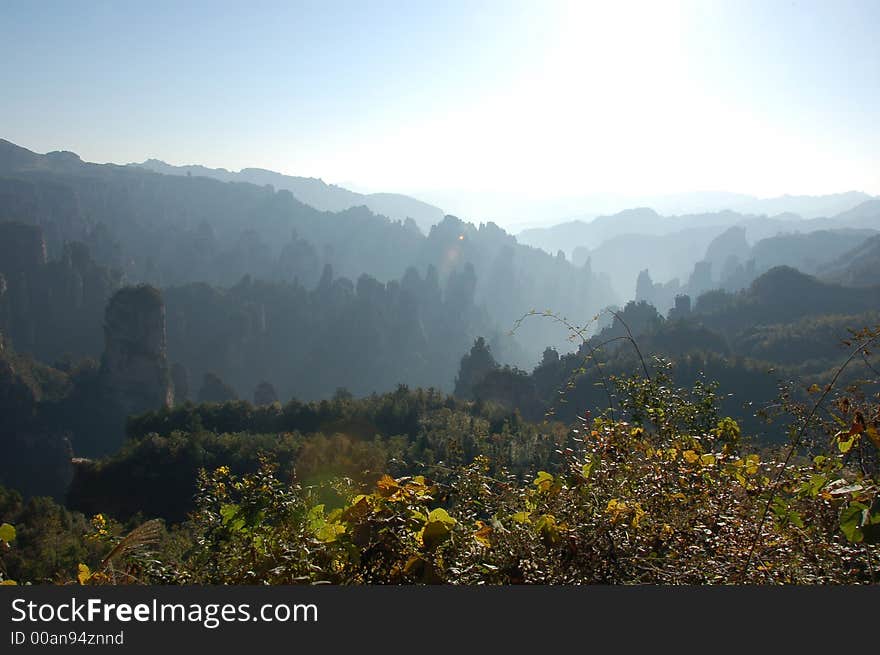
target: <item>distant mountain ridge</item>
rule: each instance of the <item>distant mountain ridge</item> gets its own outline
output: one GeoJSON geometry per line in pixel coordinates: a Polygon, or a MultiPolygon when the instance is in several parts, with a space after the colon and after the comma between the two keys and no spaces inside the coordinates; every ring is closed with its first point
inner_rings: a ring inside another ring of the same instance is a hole
{"type": "Polygon", "coordinates": [[[747,200],[741,204],[735,204],[729,208],[742,213],[772,216],[780,214],[796,214],[805,219],[811,219],[838,215],[874,198],[868,194],[857,191],[846,192],[816,196],[798,195],[785,195],[773,198],[747,200]]]}
{"type": "Polygon", "coordinates": [[[535,228],[545,228],[575,221],[588,222],[600,216],[610,216],[635,207],[648,207],[665,216],[691,215],[722,212],[728,210],[744,214],[764,215],[795,214],[807,219],[836,215],[870,199],[870,195],[859,190],[818,196],[796,195],[762,198],[747,194],[719,191],[699,191],[656,194],[600,192],[578,193],[577,189],[546,194],[528,185],[520,185],[501,191],[475,191],[471,189],[434,189],[410,190],[413,196],[442,207],[449,213],[481,221],[493,221],[516,234],[535,228]]]}
{"type": "MultiPolygon", "coordinates": [[[[651,208],[641,207],[599,217],[590,222],[572,221],[549,228],[528,230],[517,235],[517,241],[554,253],[560,250],[570,256],[573,263],[579,266],[589,261],[591,271],[608,274],[615,292],[622,298],[632,298],[639,272],[648,269],[653,282],[685,284],[695,264],[702,260],[712,242],[734,228],[747,238],[746,250],[766,240],[755,252],[756,268],[750,275],[759,274],[771,266],[783,264],[804,266],[807,273],[819,273],[818,268],[880,230],[880,198],[870,198],[834,216],[806,219],[792,212],[770,216],[740,213],[730,210],[709,213],[665,216],[651,208]],[[789,253],[774,251],[780,246],[794,249],[789,253]],[[827,237],[824,247],[822,233],[827,237]]],[[[726,256],[713,262],[713,278],[723,277],[726,256]]],[[[739,263],[746,266],[748,257],[741,257],[739,263]]],[[[853,274],[842,278],[852,280],[853,274]]]]}
{"type": "MultiPolygon", "coordinates": [[[[577,218],[551,226],[522,230],[516,235],[519,241],[554,253],[560,249],[569,252],[579,246],[595,248],[605,241],[619,236],[631,234],[664,235],[691,228],[724,227],[745,222],[757,225],[757,219],[766,226],[774,229],[808,231],[833,228],[842,225],[856,228],[873,227],[873,222],[880,213],[880,199],[861,192],[853,191],[823,196],[782,196],[778,198],[760,199],[733,194],[716,194],[719,200],[718,209],[681,213],[665,211],[662,206],[648,205],[599,216],[590,220],[577,218]]],[[[774,232],[749,235],[753,238],[773,237],[774,232]]]]}
{"type": "Polygon", "coordinates": [[[836,260],[824,267],[821,271],[822,276],[827,280],[848,286],[856,286],[860,287],[880,285],[880,234],[866,240],[859,246],[841,256],[836,260]]]}
{"type": "Polygon", "coordinates": [[[394,193],[381,193],[361,194],[336,185],[326,183],[318,178],[292,176],[260,168],[244,168],[237,172],[221,168],[210,168],[199,165],[174,166],[158,159],[149,159],[141,163],[132,163],[127,166],[137,167],[168,175],[188,175],[212,178],[227,182],[245,182],[261,186],[270,185],[277,190],[287,190],[302,203],[323,211],[339,212],[358,206],[365,206],[375,214],[402,221],[411,217],[423,232],[427,233],[431,226],[441,222],[445,216],[442,209],[408,196],[394,193]]]}

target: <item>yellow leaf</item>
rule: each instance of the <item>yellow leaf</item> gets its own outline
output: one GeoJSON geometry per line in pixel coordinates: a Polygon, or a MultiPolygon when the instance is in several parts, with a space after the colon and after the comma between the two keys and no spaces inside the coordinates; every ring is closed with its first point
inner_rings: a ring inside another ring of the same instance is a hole
{"type": "Polygon", "coordinates": [[[753,475],[757,473],[760,462],[760,458],[757,454],[752,454],[747,456],[745,460],[746,464],[746,474],[753,475]]]}
{"type": "Polygon", "coordinates": [[[378,494],[383,497],[390,497],[400,489],[400,487],[397,482],[386,473],[376,484],[378,494]]]}
{"type": "Polygon", "coordinates": [[[476,541],[481,545],[488,548],[492,546],[491,536],[493,532],[493,528],[490,526],[485,524],[481,521],[478,521],[478,530],[474,532],[473,536],[476,541]]]}
{"type": "Polygon", "coordinates": [[[521,524],[528,523],[530,519],[531,512],[527,511],[523,511],[513,514],[511,517],[514,521],[521,524]]]}
{"type": "Polygon", "coordinates": [[[646,515],[646,513],[641,507],[638,503],[634,507],[634,514],[632,519],[631,524],[633,528],[638,528],[641,521],[646,515]]]}
{"type": "Polygon", "coordinates": [[[701,466],[708,467],[714,466],[716,459],[714,455],[710,454],[705,454],[700,458],[701,462],[701,466]]]}
{"type": "Polygon", "coordinates": [[[18,584],[15,580],[2,580],[4,581],[0,581],[0,586],[14,586],[18,584]]]}
{"type": "Polygon", "coordinates": [[[683,458],[690,464],[695,463],[699,458],[696,452],[692,450],[687,450],[682,453],[683,458]]]}
{"type": "Polygon", "coordinates": [[[78,579],[80,585],[85,585],[92,576],[90,568],[85,564],[80,563],[78,566],[77,580],[78,579]]]}
{"type": "Polygon", "coordinates": [[[4,542],[9,543],[15,540],[16,536],[16,532],[15,527],[8,523],[3,523],[0,526],[0,541],[4,542]]]}
{"type": "Polygon", "coordinates": [[[631,509],[629,505],[625,501],[621,501],[616,499],[611,499],[606,508],[606,513],[610,515],[612,523],[616,523],[620,519],[624,517],[630,513],[631,509]]]}
{"type": "Polygon", "coordinates": [[[545,492],[552,488],[554,481],[554,476],[546,471],[539,471],[533,483],[540,491],[545,492]]]}

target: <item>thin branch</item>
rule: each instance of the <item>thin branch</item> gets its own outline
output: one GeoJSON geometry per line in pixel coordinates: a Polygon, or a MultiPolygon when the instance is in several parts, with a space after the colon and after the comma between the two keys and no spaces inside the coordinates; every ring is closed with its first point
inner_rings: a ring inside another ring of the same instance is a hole
{"type": "Polygon", "coordinates": [[[781,481],[794,454],[799,447],[804,436],[815,415],[836,384],[840,376],[849,365],[862,351],[880,338],[879,333],[858,345],[836,371],[831,381],[814,404],[795,435],[785,458],[771,486],[771,493],[764,507],[754,538],[750,547],[747,559],[739,574],[745,575],[749,569],[756,549],[761,540],[762,530],[767,518],[771,506],[776,497],[781,481]]]}

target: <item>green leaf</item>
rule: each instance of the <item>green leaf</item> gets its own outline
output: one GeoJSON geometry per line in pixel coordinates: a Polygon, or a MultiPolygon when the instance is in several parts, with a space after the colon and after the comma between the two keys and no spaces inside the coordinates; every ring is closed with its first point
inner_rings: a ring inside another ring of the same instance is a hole
{"type": "Polygon", "coordinates": [[[778,497],[772,505],[771,509],[781,525],[786,525],[790,523],[800,528],[804,528],[803,519],[799,513],[791,509],[787,502],[778,497]]]}
{"type": "Polygon", "coordinates": [[[220,510],[220,514],[223,520],[223,525],[234,531],[239,531],[245,526],[245,519],[241,516],[240,507],[236,504],[224,504],[220,510]]]}
{"type": "Polygon", "coordinates": [[[556,523],[555,517],[551,514],[542,514],[538,519],[535,525],[536,529],[540,531],[555,528],[556,523]]]}
{"type": "Polygon", "coordinates": [[[540,533],[546,545],[549,546],[558,542],[560,538],[556,518],[551,514],[545,514],[540,516],[535,525],[536,530],[540,533]]]}
{"type": "Polygon", "coordinates": [[[451,532],[449,525],[441,521],[431,521],[426,524],[421,533],[422,541],[425,547],[431,549],[437,546],[448,538],[451,532]]]}
{"type": "Polygon", "coordinates": [[[0,541],[7,543],[14,541],[16,537],[16,530],[11,524],[7,523],[3,523],[0,527],[0,541]]]}
{"type": "Polygon", "coordinates": [[[345,532],[345,526],[337,523],[326,523],[316,531],[316,536],[318,540],[327,543],[336,541],[337,537],[345,532]]]}
{"type": "Polygon", "coordinates": [[[855,543],[859,543],[863,541],[864,535],[861,529],[863,515],[867,512],[868,508],[863,504],[858,502],[854,502],[843,509],[840,515],[840,528],[848,540],[855,543]]]}
{"type": "Polygon", "coordinates": [[[880,542],[880,496],[874,498],[875,499],[871,507],[863,513],[861,530],[862,530],[864,543],[872,544],[880,542]]]}
{"type": "Polygon", "coordinates": [[[307,518],[309,528],[312,532],[316,532],[326,525],[327,522],[324,515],[324,504],[318,504],[311,508],[308,513],[307,518]]]}
{"type": "Polygon", "coordinates": [[[782,499],[777,497],[771,506],[772,511],[778,520],[784,520],[789,510],[788,506],[782,499]]]}
{"type": "Polygon", "coordinates": [[[847,437],[838,437],[838,448],[841,453],[848,453],[854,445],[856,437],[855,435],[848,435],[847,437]]]}
{"type": "Polygon", "coordinates": [[[582,467],[581,471],[584,478],[588,480],[592,472],[596,467],[599,463],[600,459],[598,455],[594,455],[588,459],[588,460],[582,467]]]}
{"type": "Polygon", "coordinates": [[[546,471],[539,471],[533,483],[540,491],[548,491],[552,486],[554,482],[554,476],[546,471]]]}
{"type": "Polygon", "coordinates": [[[428,516],[428,522],[439,522],[450,527],[455,524],[456,520],[449,515],[445,509],[441,508],[438,508],[431,511],[428,516]]]}
{"type": "Polygon", "coordinates": [[[809,481],[804,483],[801,487],[801,491],[814,498],[818,495],[828,482],[827,476],[818,474],[815,474],[811,476],[809,481]]]}

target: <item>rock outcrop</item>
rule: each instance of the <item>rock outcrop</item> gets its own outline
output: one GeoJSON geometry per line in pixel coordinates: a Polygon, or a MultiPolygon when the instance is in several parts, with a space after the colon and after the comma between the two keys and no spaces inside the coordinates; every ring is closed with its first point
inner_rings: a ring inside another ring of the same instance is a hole
{"type": "Polygon", "coordinates": [[[36,363],[28,358],[15,355],[0,333],[0,453],[0,485],[19,491],[26,497],[37,495],[48,495],[61,500],[73,474],[70,462],[72,451],[68,434],[53,425],[41,411],[41,402],[48,394],[50,402],[57,401],[59,388],[64,386],[64,374],[36,363]]]}
{"type": "Polygon", "coordinates": [[[120,289],[110,300],[105,313],[105,347],[101,368],[101,382],[104,392],[114,405],[126,415],[136,414],[171,406],[173,402],[173,391],[167,357],[165,318],[165,308],[159,291],[147,285],[120,289]]]}
{"type": "Polygon", "coordinates": [[[254,405],[259,406],[271,405],[279,400],[277,393],[273,385],[267,381],[262,381],[257,387],[254,392],[254,405]]]}
{"type": "Polygon", "coordinates": [[[0,329],[7,331],[21,348],[29,349],[35,345],[37,328],[32,309],[36,295],[40,289],[46,260],[46,245],[41,228],[37,226],[11,222],[1,222],[0,227],[0,276],[4,279],[0,286],[3,292],[0,302],[0,329]]]}
{"type": "Polygon", "coordinates": [[[174,404],[181,404],[190,400],[189,387],[189,375],[185,366],[178,362],[172,365],[171,370],[171,376],[173,385],[174,399],[174,404]]]}
{"type": "Polygon", "coordinates": [[[0,226],[0,271],[8,276],[20,273],[32,273],[40,269],[47,261],[46,245],[42,229],[38,226],[12,222],[2,222],[0,226]]]}
{"type": "Polygon", "coordinates": [[[201,387],[199,391],[198,400],[201,403],[220,403],[239,399],[234,389],[226,383],[217,375],[211,372],[209,372],[204,375],[201,387]]]}
{"type": "Polygon", "coordinates": [[[66,242],[52,259],[47,259],[47,239],[43,228],[37,225],[0,221],[0,330],[7,334],[19,352],[31,354],[41,361],[52,362],[70,358],[95,357],[101,352],[101,322],[108,299],[121,282],[120,274],[95,263],[86,244],[75,241],[66,242]]]}

